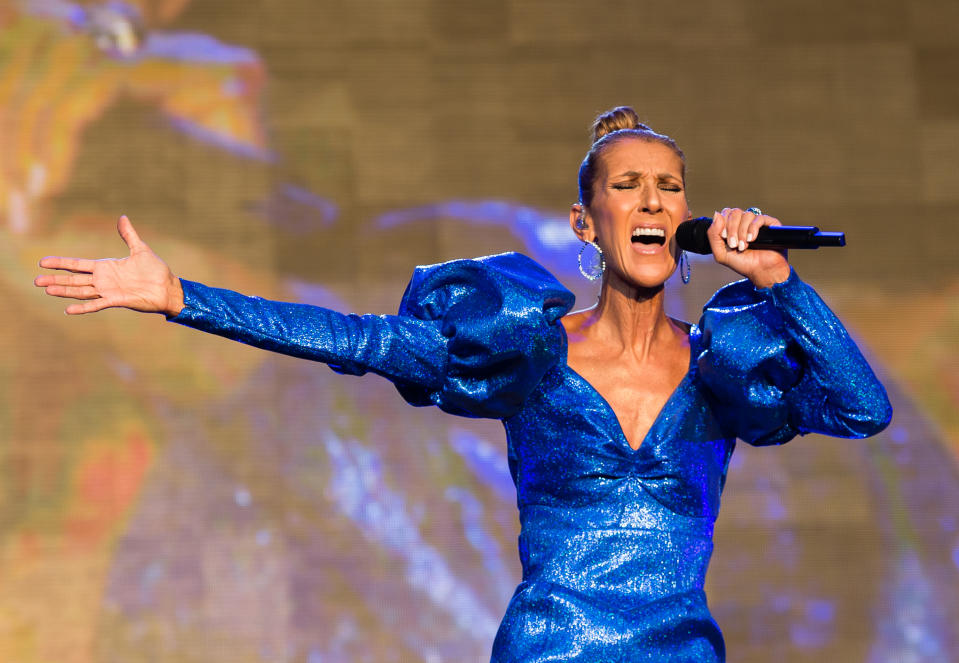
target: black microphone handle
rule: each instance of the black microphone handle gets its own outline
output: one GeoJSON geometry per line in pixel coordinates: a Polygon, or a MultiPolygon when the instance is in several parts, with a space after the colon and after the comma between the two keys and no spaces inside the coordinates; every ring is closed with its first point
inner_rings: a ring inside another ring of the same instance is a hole
{"type": "MultiPolygon", "coordinates": [[[[845,246],[845,235],[841,232],[824,232],[813,226],[762,226],[757,232],[757,237],[750,243],[748,248],[771,250],[804,249],[814,249],[824,246],[845,246]]],[[[713,253],[706,233],[712,222],[712,217],[700,217],[681,223],[677,229],[676,239],[681,249],[691,252],[706,255],[713,253]]]]}

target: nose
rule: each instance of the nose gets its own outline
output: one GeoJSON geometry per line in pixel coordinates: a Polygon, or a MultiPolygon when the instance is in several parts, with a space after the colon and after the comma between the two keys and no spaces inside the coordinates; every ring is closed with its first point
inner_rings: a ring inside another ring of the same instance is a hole
{"type": "Polygon", "coordinates": [[[649,213],[656,213],[662,209],[662,203],[659,194],[659,188],[654,186],[644,186],[641,194],[640,207],[641,211],[649,213]]]}

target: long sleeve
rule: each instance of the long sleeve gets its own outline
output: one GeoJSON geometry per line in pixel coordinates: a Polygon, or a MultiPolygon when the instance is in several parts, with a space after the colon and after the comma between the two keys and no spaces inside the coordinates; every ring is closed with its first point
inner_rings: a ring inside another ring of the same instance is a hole
{"type": "Polygon", "coordinates": [[[459,415],[502,418],[516,411],[547,370],[565,354],[565,337],[557,320],[572,306],[573,296],[544,269],[525,256],[514,253],[417,268],[397,315],[346,315],[322,307],[266,300],[183,280],[185,307],[171,321],[272,351],[326,363],[339,372],[358,375],[371,371],[392,381],[406,400],[415,405],[434,405],[459,415]]]}
{"type": "Polygon", "coordinates": [[[435,326],[414,318],[398,316],[345,314],[317,306],[268,300],[181,279],[185,307],[170,321],[267,350],[325,363],[338,372],[355,375],[373,372],[396,382],[415,384],[425,388],[435,388],[440,384],[446,369],[446,341],[435,326]]]}
{"type": "Polygon", "coordinates": [[[700,324],[704,341],[697,362],[698,371],[714,395],[736,436],[754,445],[780,444],[799,434],[812,432],[855,439],[876,434],[888,425],[892,412],[886,392],[843,326],[813,289],[792,272],[786,281],[766,289],[756,289],[746,280],[722,288],[707,304],[700,324]]]}

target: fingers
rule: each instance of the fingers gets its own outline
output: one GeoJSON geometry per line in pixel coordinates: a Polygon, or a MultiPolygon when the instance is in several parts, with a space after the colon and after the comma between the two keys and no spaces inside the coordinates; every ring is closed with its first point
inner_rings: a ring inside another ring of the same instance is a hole
{"type": "Polygon", "coordinates": [[[73,274],[46,274],[40,275],[35,279],[34,284],[39,287],[58,286],[88,286],[93,284],[93,275],[88,273],[75,273],[73,274]]]}
{"type": "Polygon", "coordinates": [[[756,237],[760,228],[765,224],[763,215],[752,214],[753,218],[745,226],[745,238],[746,243],[752,242],[756,237]]]}
{"type": "Polygon", "coordinates": [[[742,252],[748,247],[749,243],[755,240],[761,227],[771,225],[781,225],[778,220],[767,215],[758,215],[752,212],[742,210],[738,208],[724,208],[721,213],[716,213],[718,217],[722,219],[720,234],[729,250],[733,251],[742,252]]]}
{"type": "Polygon", "coordinates": [[[713,220],[707,232],[715,261],[730,268],[749,279],[756,287],[763,288],[785,281],[789,277],[790,267],[784,251],[770,250],[748,251],[744,250],[757,238],[760,229],[764,226],[782,225],[777,219],[769,216],[750,212],[735,208],[726,208],[719,212],[715,212],[713,220]]]}
{"type": "Polygon", "coordinates": [[[707,232],[713,253],[718,258],[731,251],[739,251],[740,242],[739,229],[743,212],[735,208],[725,208],[720,212],[714,212],[713,220],[707,232]]]}
{"type": "Polygon", "coordinates": [[[709,240],[712,251],[715,255],[720,255],[725,252],[726,248],[725,239],[727,235],[726,228],[726,220],[720,212],[715,211],[710,225],[707,231],[707,237],[709,240]]]}
{"type": "Polygon", "coordinates": [[[98,298],[101,296],[93,286],[70,286],[53,285],[45,287],[45,292],[49,295],[58,297],[78,299],[91,299],[98,298]]]}
{"type": "Polygon", "coordinates": [[[114,305],[104,298],[100,298],[84,302],[69,305],[65,310],[66,315],[77,315],[95,312],[108,308],[114,305]]]}
{"type": "Polygon", "coordinates": [[[33,283],[37,286],[45,288],[45,293],[52,296],[79,299],[92,299],[101,297],[93,285],[93,278],[92,274],[79,273],[77,274],[46,274],[38,276],[33,283]]]}
{"type": "Polygon", "coordinates": [[[726,220],[726,231],[724,238],[730,250],[742,251],[746,249],[747,242],[746,238],[749,224],[755,216],[752,212],[745,212],[738,208],[724,208],[722,213],[726,220]]]}
{"type": "Polygon", "coordinates": [[[146,244],[141,240],[130,221],[126,215],[122,215],[118,220],[117,227],[118,232],[132,253],[146,248],[146,244]]]}
{"type": "MultiPolygon", "coordinates": [[[[54,256],[46,256],[39,261],[39,267],[49,269],[54,269],[79,273],[93,273],[97,260],[68,257],[54,256]]],[[[140,250],[148,249],[133,227],[127,216],[123,214],[118,221],[117,228],[120,235],[132,253],[140,250]]]]}
{"type": "Polygon", "coordinates": [[[39,262],[39,266],[42,268],[63,270],[78,273],[92,273],[94,269],[96,261],[89,259],[74,258],[70,257],[49,256],[42,258],[39,262]]]}

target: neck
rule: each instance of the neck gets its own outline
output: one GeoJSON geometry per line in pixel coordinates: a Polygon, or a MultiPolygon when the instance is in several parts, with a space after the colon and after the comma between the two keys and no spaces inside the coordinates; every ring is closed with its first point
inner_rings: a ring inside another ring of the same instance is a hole
{"type": "Polygon", "coordinates": [[[624,354],[632,355],[638,361],[646,361],[655,346],[661,343],[670,341],[679,330],[665,314],[664,305],[665,296],[663,285],[650,288],[637,287],[610,276],[604,280],[598,303],[591,315],[589,325],[605,342],[618,346],[624,354]]]}

